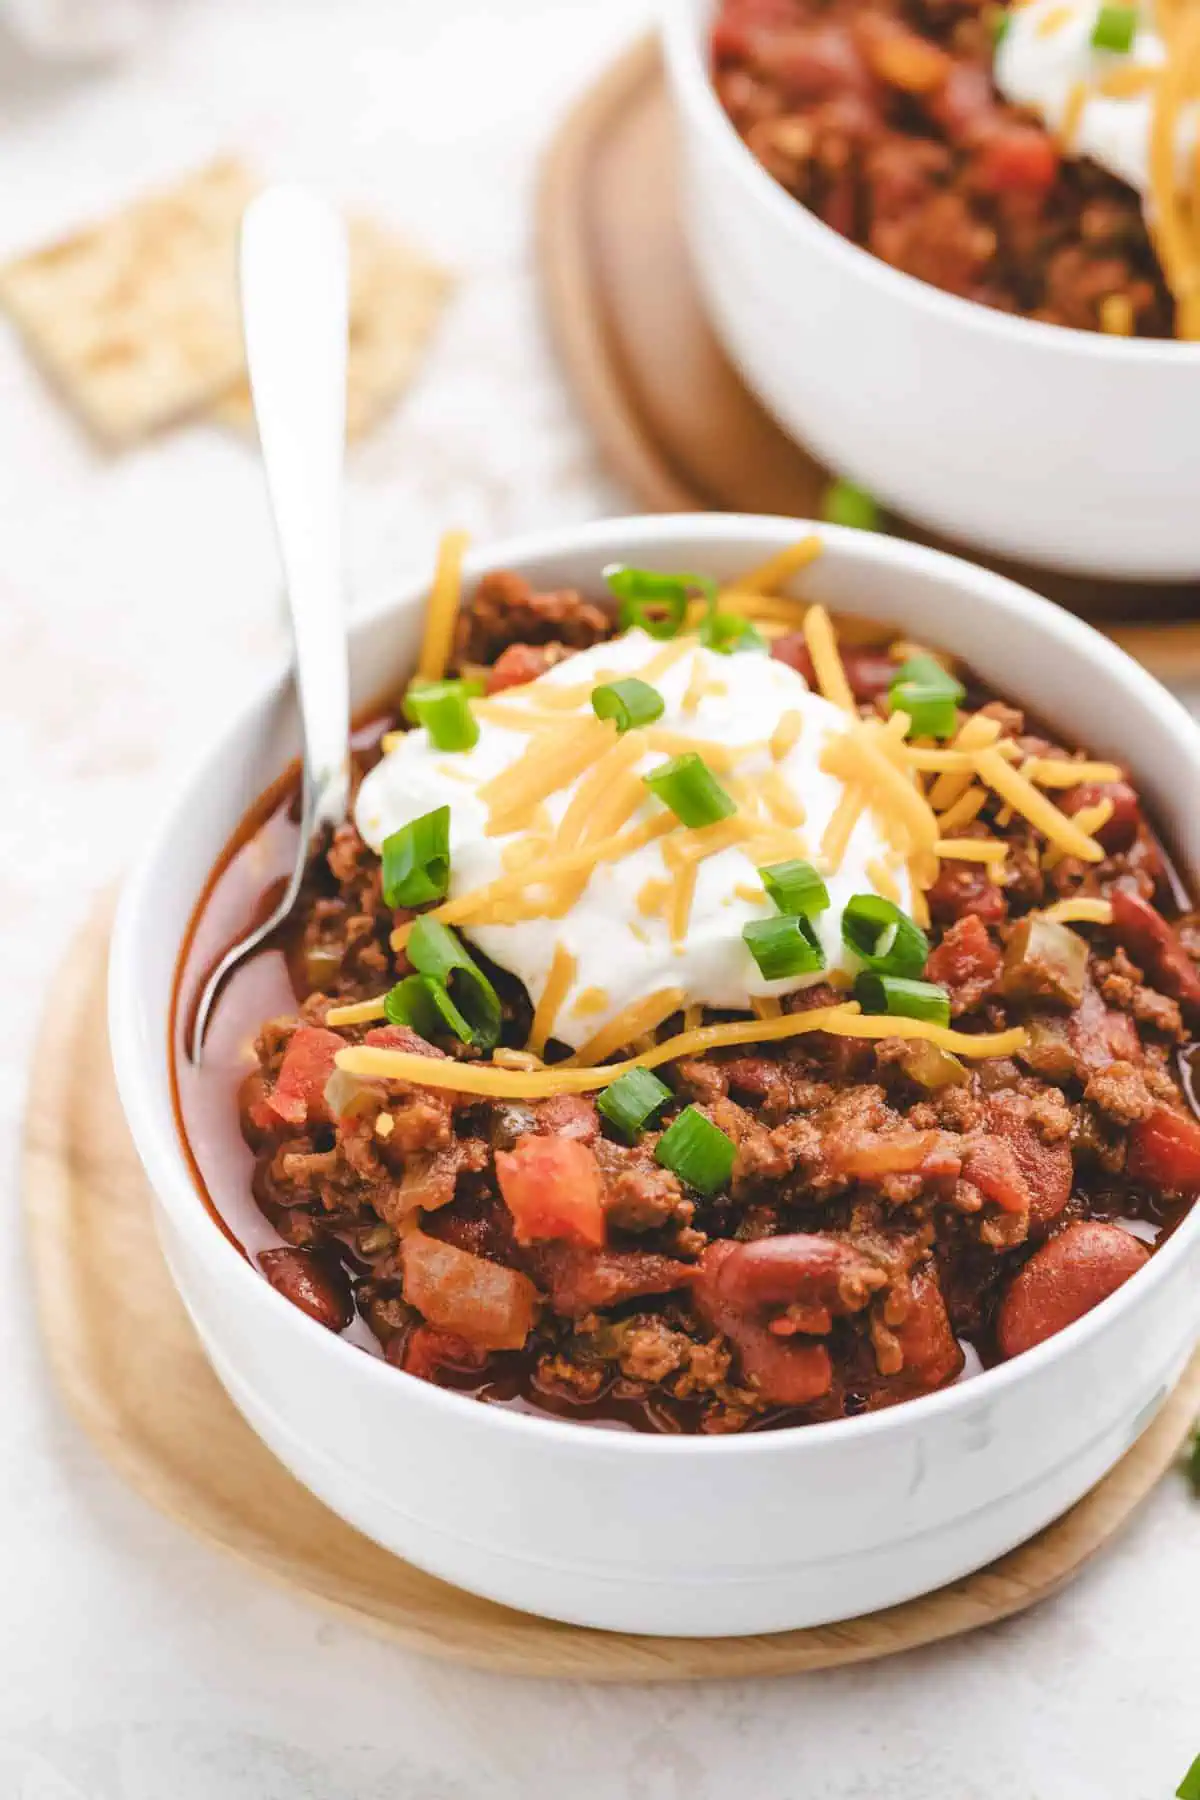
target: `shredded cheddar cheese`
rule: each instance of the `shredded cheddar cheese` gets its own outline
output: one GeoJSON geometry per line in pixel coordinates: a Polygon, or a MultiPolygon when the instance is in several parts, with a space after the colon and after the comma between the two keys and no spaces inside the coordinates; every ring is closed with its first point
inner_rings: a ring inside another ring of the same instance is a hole
{"type": "Polygon", "coordinates": [[[1112,923],[1113,911],[1111,902],[1097,898],[1080,896],[1062,900],[1042,910],[1039,916],[1051,921],[1066,923],[1089,923],[1108,926],[1112,923]]]}
{"type": "Polygon", "coordinates": [[[767,595],[772,593],[822,555],[823,545],[819,536],[813,534],[773,556],[758,566],[738,577],[735,585],[739,594],[754,593],[767,595]]]}
{"type": "Polygon", "coordinates": [[[894,1037],[925,1040],[964,1058],[985,1058],[1014,1055],[1026,1046],[1026,1032],[1019,1027],[996,1033],[967,1033],[904,1017],[865,1017],[850,1002],[783,1016],[778,1019],[727,1022],[686,1031],[628,1059],[602,1066],[582,1066],[584,1050],[595,1056],[593,1045],[584,1046],[575,1059],[540,1070],[522,1072],[480,1063],[463,1063],[367,1046],[346,1047],[334,1060],[345,1072],[365,1078],[386,1079],[497,1098],[539,1098],[564,1093],[587,1093],[605,1088],[629,1070],[640,1067],[650,1068],[717,1048],[783,1040],[815,1032],[866,1040],[894,1037]]]}
{"type": "Polygon", "coordinates": [[[582,1045],[577,1052],[559,1067],[564,1069],[601,1061],[642,1035],[652,1033],[673,1013],[682,1010],[687,997],[681,989],[671,987],[631,1003],[582,1045]]]}
{"type": "Polygon", "coordinates": [[[829,614],[822,606],[813,605],[805,613],[802,629],[812,661],[819,691],[826,698],[843,709],[857,716],[857,708],[847,680],[829,614]]]}
{"type": "Polygon", "coordinates": [[[1101,862],[1105,856],[1102,848],[1074,821],[1064,814],[1000,755],[994,747],[979,750],[976,761],[979,774],[986,783],[1056,846],[1068,854],[1089,862],[1101,862]]]}
{"type": "Polygon", "coordinates": [[[575,975],[576,959],[560,944],[556,949],[544,989],[535,1011],[527,1046],[528,1051],[540,1057],[544,1054],[546,1043],[575,975]]]}
{"type": "Polygon", "coordinates": [[[461,599],[462,565],[468,543],[467,533],[449,532],[441,540],[430,600],[426,613],[423,639],[417,665],[417,673],[422,679],[437,680],[443,676],[450,656],[461,599]]]}

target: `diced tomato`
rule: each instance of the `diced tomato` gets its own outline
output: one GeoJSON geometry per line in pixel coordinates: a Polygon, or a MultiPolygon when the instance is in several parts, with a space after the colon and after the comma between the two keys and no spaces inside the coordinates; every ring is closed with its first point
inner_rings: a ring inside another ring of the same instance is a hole
{"type": "Polygon", "coordinates": [[[275,1086],[262,1104],[287,1124],[299,1126],[327,1116],[324,1101],[324,1089],[334,1070],[334,1057],[345,1047],[345,1040],[334,1032],[318,1027],[302,1026],[293,1035],[288,1043],[275,1086]]]}
{"type": "Polygon", "coordinates": [[[976,1005],[993,987],[1001,972],[1003,961],[1001,952],[989,937],[986,927],[976,913],[970,913],[952,926],[929,957],[926,969],[926,979],[949,989],[958,1010],[966,1010],[976,1005]]]}
{"type": "Polygon", "coordinates": [[[1175,1192],[1190,1193],[1200,1190],[1200,1123],[1188,1116],[1165,1107],[1161,1107],[1131,1128],[1126,1169],[1131,1177],[1152,1182],[1175,1192]]]}
{"type": "Polygon", "coordinates": [[[1017,1213],[1029,1212],[1033,1203],[1031,1192],[1010,1145],[1000,1137],[984,1137],[971,1151],[963,1165],[963,1178],[971,1183],[983,1196],[1006,1212],[1017,1213]]]}
{"type": "Polygon", "coordinates": [[[978,180],[983,187],[993,193],[1017,193],[1043,195],[1053,186],[1058,174],[1060,161],[1059,151],[1048,134],[1035,125],[1006,124],[989,135],[980,150],[977,165],[978,180]]]}
{"type": "Polygon", "coordinates": [[[1146,973],[1153,984],[1188,1008],[1200,1010],[1200,972],[1185,949],[1172,925],[1151,905],[1138,895],[1119,888],[1111,894],[1114,931],[1119,941],[1146,973]]]}
{"type": "Polygon", "coordinates": [[[942,865],[936,881],[929,890],[927,898],[934,920],[939,923],[951,923],[972,914],[985,924],[998,924],[1007,917],[1008,903],[1004,889],[991,881],[986,872],[977,865],[947,860],[942,865]]]}
{"type": "Polygon", "coordinates": [[[557,658],[549,647],[518,643],[510,645],[502,652],[488,673],[486,685],[488,694],[494,694],[512,687],[528,684],[543,675],[557,658]]]}
{"type": "Polygon", "coordinates": [[[399,1361],[402,1369],[425,1380],[434,1380],[438,1370],[444,1368],[477,1373],[486,1366],[489,1351],[465,1338],[426,1324],[415,1326],[405,1339],[399,1361]]]}
{"type": "Polygon", "coordinates": [[[518,1349],[523,1346],[534,1319],[537,1294],[532,1282],[520,1272],[462,1250],[453,1245],[415,1231],[404,1237],[402,1251],[404,1297],[431,1325],[485,1349],[518,1349]]]}
{"type": "Polygon", "coordinates": [[[597,1249],[606,1241],[602,1175],[593,1153],[578,1138],[530,1136],[520,1137],[511,1152],[496,1152],[495,1163],[500,1191],[513,1218],[517,1241],[525,1245],[542,1240],[556,1240],[597,1249]]]}

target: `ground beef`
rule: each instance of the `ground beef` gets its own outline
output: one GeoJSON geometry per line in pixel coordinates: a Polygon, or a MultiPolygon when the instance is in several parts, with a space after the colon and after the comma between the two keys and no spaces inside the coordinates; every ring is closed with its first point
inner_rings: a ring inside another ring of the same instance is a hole
{"type": "Polygon", "coordinates": [[[749,149],[784,187],[832,228],[903,272],[960,296],[1030,318],[1083,329],[1122,329],[1157,338],[1174,335],[1174,311],[1149,237],[1138,194],[1087,160],[1063,156],[1040,122],[1003,101],[991,80],[993,0],[722,0],[712,34],[713,77],[718,97],[749,149]]]}

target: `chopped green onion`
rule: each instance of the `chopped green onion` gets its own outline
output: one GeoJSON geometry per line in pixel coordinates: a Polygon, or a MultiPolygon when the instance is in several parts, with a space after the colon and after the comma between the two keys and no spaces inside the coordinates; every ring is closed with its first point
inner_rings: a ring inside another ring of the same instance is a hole
{"type": "Polygon", "coordinates": [[[391,989],[384,999],[385,1014],[390,1023],[409,1026],[421,1036],[430,1039],[440,1034],[443,1027],[462,1043],[473,1042],[472,1028],[453,1002],[446,987],[429,975],[415,974],[405,978],[391,989]]]}
{"type": "Polygon", "coordinates": [[[890,710],[909,714],[908,737],[952,737],[957,727],[957,710],[966,693],[962,683],[932,657],[919,654],[898,668],[889,690],[890,710]]]}
{"type": "Polygon", "coordinates": [[[750,921],[743,928],[743,938],[765,980],[773,981],[818,971],[825,967],[825,957],[811,922],[801,915],[750,921]]]}
{"type": "Polygon", "coordinates": [[[703,827],[730,816],[736,811],[736,804],[717,780],[699,754],[688,752],[660,765],[641,779],[688,828],[703,827]]]}
{"type": "Polygon", "coordinates": [[[639,628],[658,640],[667,640],[676,636],[684,623],[692,592],[698,589],[708,597],[711,605],[716,593],[715,583],[707,578],[692,574],[666,574],[614,565],[604,571],[604,579],[619,603],[619,624],[623,630],[639,628]]]}
{"type": "Polygon", "coordinates": [[[998,48],[1008,34],[1012,21],[1011,12],[1007,9],[998,7],[993,9],[990,18],[990,28],[993,47],[998,48]]]}
{"type": "Polygon", "coordinates": [[[649,725],[662,716],[665,704],[660,693],[651,685],[635,677],[629,677],[608,684],[597,686],[591,696],[593,711],[600,720],[615,720],[620,735],[632,728],[649,725]]]}
{"type": "Polygon", "coordinates": [[[719,654],[728,655],[740,651],[752,651],[763,652],[769,649],[766,639],[753,623],[740,614],[718,610],[714,599],[709,611],[697,632],[701,645],[719,654]]]}
{"type": "Polygon", "coordinates": [[[929,954],[929,944],[924,932],[894,903],[878,895],[855,895],[845,906],[842,921],[843,941],[868,969],[880,975],[900,977],[912,977],[921,974],[929,954]]]}
{"type": "Polygon", "coordinates": [[[439,921],[423,914],[414,922],[405,947],[408,958],[417,972],[430,978],[447,992],[466,1025],[467,1033],[463,1040],[482,1050],[491,1050],[499,1040],[502,1018],[500,1001],[495,989],[452,932],[439,921]]]}
{"type": "Polygon", "coordinates": [[[442,806],[412,821],[387,837],[382,845],[382,885],[385,904],[389,907],[418,907],[441,899],[447,894],[450,871],[449,834],[450,806],[442,806]]]}
{"type": "Polygon", "coordinates": [[[672,1090],[650,1071],[643,1068],[635,1068],[622,1075],[597,1097],[597,1109],[630,1143],[635,1142],[643,1129],[672,1097],[672,1090]]]}
{"type": "Polygon", "coordinates": [[[1176,1800],[1200,1800],[1200,1754],[1192,1763],[1176,1791],[1176,1800]]]}
{"type": "Polygon", "coordinates": [[[479,737],[479,728],[468,703],[472,697],[482,691],[479,683],[456,680],[438,681],[410,685],[405,702],[405,710],[417,723],[425,728],[435,749],[448,752],[465,751],[474,747],[479,737]]]}
{"type": "Polygon", "coordinates": [[[830,898],[825,882],[811,863],[797,859],[759,868],[757,872],[767,893],[781,914],[802,916],[810,918],[830,907],[830,898]]]}
{"type": "Polygon", "coordinates": [[[822,504],[822,515],[827,522],[869,531],[878,531],[881,526],[881,513],[877,503],[867,491],[844,479],[837,479],[826,490],[822,504]]]}
{"type": "Polygon", "coordinates": [[[1098,9],[1091,37],[1091,43],[1094,48],[1123,54],[1131,51],[1138,25],[1138,13],[1135,7],[1120,5],[1102,4],[1098,9]]]}
{"type": "Polygon", "coordinates": [[[950,999],[945,989],[932,983],[895,976],[867,972],[859,975],[855,984],[855,997],[867,1013],[909,1017],[944,1026],[950,1022],[950,999]]]}
{"type": "Polygon", "coordinates": [[[727,1185],[732,1173],[736,1152],[734,1142],[694,1106],[690,1106],[672,1122],[655,1147],[655,1156],[658,1162],[703,1194],[711,1196],[727,1185]]]}

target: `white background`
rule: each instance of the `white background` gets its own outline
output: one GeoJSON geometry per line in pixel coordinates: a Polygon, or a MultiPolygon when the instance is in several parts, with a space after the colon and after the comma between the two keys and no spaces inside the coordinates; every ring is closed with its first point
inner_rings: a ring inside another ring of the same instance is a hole
{"type": "MultiPolygon", "coordinates": [[[[195,743],[229,712],[282,643],[272,558],[255,463],[239,442],[200,427],[114,460],[94,452],[6,335],[0,334],[0,987],[3,1010],[4,1229],[0,1242],[0,1800],[610,1800],[1167,1800],[1200,1745],[1200,1506],[1170,1477],[1117,1544],[1056,1601],[1001,1628],[871,1668],[768,1683],[615,1690],[487,1677],[423,1661],[288,1598],[184,1535],[129,1494],[62,1413],[44,1372],[30,1310],[16,1188],[16,1147],[29,1044],[59,953],[91,898],[135,853],[145,808],[168,789],[195,743]]],[[[562,110],[647,15],[642,0],[154,0],[151,35],[116,69],[57,71],[0,47],[0,256],[25,248],[222,149],[239,149],[266,172],[314,180],[407,228],[462,272],[461,291],[416,393],[395,420],[353,455],[349,498],[352,576],[359,594],[428,559],[439,529],[453,522],[482,537],[621,508],[557,379],[538,316],[529,254],[535,156],[562,110]]]]}

